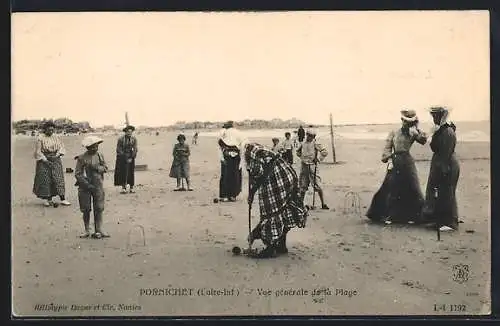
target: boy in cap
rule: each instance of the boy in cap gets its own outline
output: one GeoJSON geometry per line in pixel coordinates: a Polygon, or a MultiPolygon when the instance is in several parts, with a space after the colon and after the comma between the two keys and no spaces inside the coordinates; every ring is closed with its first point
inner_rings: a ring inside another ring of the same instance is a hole
{"type": "Polygon", "coordinates": [[[309,128],[306,133],[306,137],[304,142],[300,143],[299,147],[297,150],[297,155],[301,160],[301,168],[299,180],[300,192],[302,200],[304,200],[305,194],[309,187],[310,183],[314,184],[312,189],[318,193],[321,203],[321,209],[330,209],[325,203],[322,189],[317,182],[320,178],[317,172],[317,164],[327,158],[328,152],[325,147],[316,140],[316,134],[315,129],[309,128]]]}
{"type": "Polygon", "coordinates": [[[98,152],[98,145],[104,141],[98,137],[92,136],[88,136],[82,141],[82,145],[86,148],[86,152],[76,157],[75,177],[77,181],[75,185],[78,186],[78,196],[80,209],[83,214],[83,218],[85,230],[80,236],[82,238],[87,238],[91,236],[90,229],[90,214],[93,205],[94,215],[95,232],[92,237],[98,239],[110,236],[102,231],[102,227],[105,198],[103,183],[104,173],[109,170],[102,154],[98,152]]]}

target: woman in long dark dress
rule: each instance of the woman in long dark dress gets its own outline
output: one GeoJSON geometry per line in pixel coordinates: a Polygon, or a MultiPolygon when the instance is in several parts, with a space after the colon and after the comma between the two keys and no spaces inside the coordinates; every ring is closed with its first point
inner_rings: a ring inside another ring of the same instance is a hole
{"type": "Polygon", "coordinates": [[[415,163],[413,158],[410,153],[410,149],[415,141],[422,145],[426,143],[427,139],[426,135],[418,129],[418,118],[414,110],[403,110],[401,113],[402,127],[391,132],[387,138],[382,158],[382,163],[388,163],[388,167],[386,175],[382,185],[373,198],[370,206],[366,214],[368,218],[374,221],[383,221],[387,224],[396,223],[416,223],[421,221],[421,213],[424,202],[423,192],[420,188],[419,180],[415,163]]]}
{"type": "Polygon", "coordinates": [[[423,216],[426,222],[430,222],[437,225],[441,231],[450,231],[458,229],[458,212],[456,196],[456,189],[460,173],[460,166],[455,154],[456,140],[456,126],[447,120],[449,113],[448,109],[441,107],[433,107],[430,111],[435,125],[437,129],[432,136],[430,147],[433,152],[426,192],[426,199],[423,211],[423,216]]]}
{"type": "Polygon", "coordinates": [[[221,173],[219,185],[219,197],[221,201],[236,201],[236,197],[242,192],[242,168],[243,162],[241,156],[242,149],[244,145],[244,142],[238,130],[233,128],[233,123],[230,121],[224,124],[222,132],[218,140],[219,149],[221,154],[220,158],[221,164],[221,173]]]}
{"type": "Polygon", "coordinates": [[[122,187],[121,193],[127,193],[127,185],[130,185],[130,193],[134,193],[135,177],[135,161],[138,151],[138,146],[136,137],[133,136],[133,132],[136,128],[128,124],[123,130],[126,133],[118,139],[116,151],[116,162],[114,176],[114,185],[122,187]]]}

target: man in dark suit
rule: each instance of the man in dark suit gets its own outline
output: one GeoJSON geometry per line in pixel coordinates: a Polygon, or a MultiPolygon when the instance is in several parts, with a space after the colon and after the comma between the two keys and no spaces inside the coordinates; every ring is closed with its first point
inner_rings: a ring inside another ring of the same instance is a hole
{"type": "Polygon", "coordinates": [[[297,134],[299,143],[303,142],[305,137],[305,131],[303,127],[301,126],[299,126],[297,134]]]}
{"type": "Polygon", "coordinates": [[[135,127],[131,125],[128,125],[122,130],[126,133],[118,139],[116,153],[116,162],[114,176],[114,185],[122,187],[121,193],[127,193],[127,185],[130,185],[130,193],[134,193],[135,175],[135,160],[138,151],[137,140],[133,133],[135,131],[135,127]]]}

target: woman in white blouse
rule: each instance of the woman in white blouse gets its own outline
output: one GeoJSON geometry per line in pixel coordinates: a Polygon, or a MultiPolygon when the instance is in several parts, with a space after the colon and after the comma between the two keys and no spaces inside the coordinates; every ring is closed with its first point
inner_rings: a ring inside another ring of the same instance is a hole
{"type": "Polygon", "coordinates": [[[246,140],[238,130],[234,128],[234,124],[232,121],[228,121],[223,125],[223,129],[218,138],[218,143],[220,152],[221,172],[219,187],[219,199],[224,202],[229,201],[234,202],[242,190],[242,171],[243,161],[241,157],[246,140]]]}
{"type": "Polygon", "coordinates": [[[71,205],[65,198],[65,184],[63,168],[61,157],[65,154],[64,144],[58,136],[54,134],[55,126],[53,122],[49,121],[42,126],[43,132],[37,137],[34,156],[36,161],[36,169],[34,181],[33,192],[37,197],[43,199],[45,207],[53,205],[52,197],[59,196],[61,201],[60,203],[65,206],[71,205]]]}

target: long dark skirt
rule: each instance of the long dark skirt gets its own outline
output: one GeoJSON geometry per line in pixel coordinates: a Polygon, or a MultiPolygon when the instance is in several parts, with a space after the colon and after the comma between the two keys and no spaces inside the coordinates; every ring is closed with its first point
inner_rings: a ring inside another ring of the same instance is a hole
{"type": "Polygon", "coordinates": [[[293,164],[293,153],[291,149],[286,150],[283,154],[283,159],[290,164],[293,164]]]}
{"type": "Polygon", "coordinates": [[[55,196],[65,196],[65,184],[62,160],[60,157],[47,157],[50,163],[46,163],[39,160],[36,163],[36,168],[33,188],[33,192],[38,198],[49,199],[55,196]]]}
{"type": "Polygon", "coordinates": [[[121,156],[117,156],[116,161],[114,175],[114,186],[120,186],[127,185],[134,186],[135,182],[135,159],[132,160],[132,162],[128,163],[126,158],[121,156]]]}
{"type": "Polygon", "coordinates": [[[382,185],[374,196],[370,206],[366,214],[367,217],[375,221],[381,221],[389,218],[392,222],[403,223],[410,221],[421,222],[421,213],[424,202],[424,198],[420,186],[416,167],[412,156],[408,153],[401,153],[393,155],[393,166],[392,170],[388,170],[382,185]]]}
{"type": "Polygon", "coordinates": [[[224,198],[237,197],[241,193],[242,187],[242,172],[239,167],[240,161],[240,155],[235,157],[225,157],[225,163],[221,163],[221,174],[219,188],[219,198],[224,198]]]}
{"type": "Polygon", "coordinates": [[[423,217],[426,222],[436,223],[440,226],[448,226],[458,230],[458,210],[456,196],[456,189],[460,174],[460,164],[453,153],[450,163],[450,171],[448,175],[444,176],[438,168],[438,164],[435,156],[432,157],[426,192],[425,204],[423,210],[423,217]]]}

